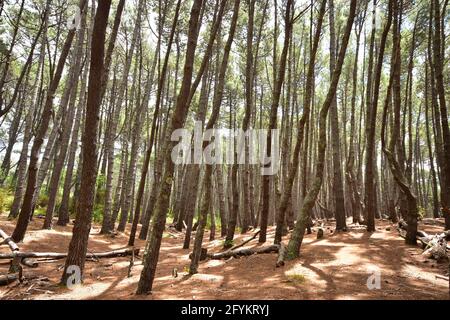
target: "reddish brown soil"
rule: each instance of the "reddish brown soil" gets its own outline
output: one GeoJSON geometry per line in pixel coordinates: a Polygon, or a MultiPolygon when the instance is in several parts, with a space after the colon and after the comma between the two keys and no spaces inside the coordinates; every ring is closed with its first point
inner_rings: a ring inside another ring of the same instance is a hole
{"type": "MultiPolygon", "coordinates": [[[[201,263],[199,274],[189,277],[186,272],[189,265],[188,250],[181,249],[185,233],[167,232],[164,236],[153,294],[145,297],[134,295],[142,267],[141,260],[136,260],[131,277],[127,277],[130,257],[102,259],[98,262],[87,261],[84,285],[73,290],[57,286],[65,260],[42,263],[36,269],[24,268],[24,278],[33,278],[22,283],[16,282],[0,288],[0,299],[449,299],[448,282],[435,276],[446,274],[447,263],[438,263],[423,256],[420,247],[407,247],[394,226],[385,221],[378,221],[377,232],[369,234],[360,226],[350,226],[350,232],[333,234],[328,228],[324,239],[316,240],[315,234],[305,236],[300,258],[286,263],[282,268],[275,268],[276,254],[265,254],[224,261],[212,260],[201,263]],[[381,271],[381,289],[369,290],[366,284],[375,267],[381,271]],[[178,277],[171,276],[175,267],[178,272],[178,277]]],[[[54,230],[40,230],[43,220],[35,219],[31,224],[24,242],[19,244],[22,251],[50,252],[67,252],[72,226],[63,227],[55,226],[54,230]]],[[[97,252],[126,247],[128,232],[114,237],[99,235],[99,226],[93,226],[89,242],[89,251],[97,252]]],[[[206,233],[205,244],[211,252],[222,250],[223,238],[210,242],[206,233]]],[[[5,216],[0,216],[0,227],[10,235],[14,227],[14,222],[7,221],[5,216]]],[[[441,231],[441,227],[429,226],[419,227],[431,233],[441,231]]],[[[8,267],[6,260],[0,262],[0,274],[6,274],[8,267]]],[[[250,233],[236,237],[236,244],[250,237],[250,233]]],[[[270,229],[268,243],[272,242],[274,229],[270,229]]],[[[9,248],[3,244],[0,252],[8,252],[9,248]]],[[[258,246],[257,240],[253,240],[248,246],[258,246]]],[[[139,240],[136,245],[143,248],[144,242],[139,240]]]]}

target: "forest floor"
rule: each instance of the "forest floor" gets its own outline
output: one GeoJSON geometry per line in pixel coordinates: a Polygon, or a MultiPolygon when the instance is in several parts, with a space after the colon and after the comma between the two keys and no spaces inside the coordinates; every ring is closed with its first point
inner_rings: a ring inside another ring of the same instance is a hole
{"type": "MultiPolygon", "coordinates": [[[[58,286],[65,260],[42,263],[35,269],[24,268],[25,282],[16,282],[0,287],[0,299],[234,299],[410,299],[449,299],[448,282],[435,276],[446,274],[447,262],[440,263],[425,258],[420,247],[406,246],[396,230],[396,226],[387,221],[377,221],[377,232],[367,233],[363,226],[350,225],[347,233],[333,233],[333,224],[327,224],[324,238],[317,241],[315,233],[305,236],[299,259],[286,262],[285,267],[275,268],[277,254],[264,254],[228,260],[210,260],[201,262],[199,273],[193,276],[187,276],[190,250],[182,250],[184,233],[170,231],[164,233],[161,251],[152,295],[142,297],[134,295],[142,268],[142,262],[137,257],[129,278],[128,273],[130,257],[103,259],[97,262],[86,261],[84,285],[72,290],[58,286]],[[367,280],[374,272],[374,267],[380,271],[381,289],[368,290],[367,280]],[[175,267],[178,272],[178,277],[171,276],[175,267]]],[[[72,225],[65,227],[54,226],[54,230],[40,230],[43,220],[37,218],[31,222],[24,242],[19,244],[21,251],[50,252],[66,252],[71,238],[72,225]]],[[[88,251],[101,252],[126,247],[129,229],[115,237],[99,235],[99,225],[94,225],[91,231],[88,251]]],[[[221,251],[223,239],[208,241],[209,232],[205,233],[205,244],[209,252],[221,251]]],[[[0,227],[10,235],[15,224],[2,215],[0,219],[0,227]]],[[[442,227],[420,225],[420,229],[432,233],[442,233],[442,227]]],[[[234,244],[238,244],[253,235],[252,231],[244,235],[238,235],[234,244]]],[[[0,275],[7,273],[8,267],[5,260],[0,262],[0,275]]],[[[267,245],[273,242],[274,228],[269,228],[267,245]]],[[[259,242],[255,239],[248,243],[248,247],[257,247],[259,242]]],[[[2,245],[0,250],[3,254],[9,252],[8,246],[2,245]]],[[[143,249],[144,241],[138,240],[136,246],[143,249]]]]}

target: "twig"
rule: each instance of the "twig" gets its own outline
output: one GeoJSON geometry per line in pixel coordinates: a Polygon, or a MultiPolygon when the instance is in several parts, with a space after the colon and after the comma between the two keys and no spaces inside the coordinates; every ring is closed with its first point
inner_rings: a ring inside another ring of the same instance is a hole
{"type": "Polygon", "coordinates": [[[231,251],[241,247],[248,243],[257,237],[260,232],[260,230],[258,230],[252,237],[246,240],[238,245],[235,246],[229,249],[228,251],[231,251]]]}
{"type": "Polygon", "coordinates": [[[449,281],[449,277],[447,277],[440,275],[435,275],[435,278],[444,280],[449,281]]]}

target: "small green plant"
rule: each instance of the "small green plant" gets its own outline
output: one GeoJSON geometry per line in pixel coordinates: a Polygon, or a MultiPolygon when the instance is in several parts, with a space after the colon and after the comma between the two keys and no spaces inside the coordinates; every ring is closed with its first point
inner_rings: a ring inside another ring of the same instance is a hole
{"type": "Polygon", "coordinates": [[[0,213],[11,210],[10,209],[13,201],[13,197],[12,191],[6,188],[0,188],[0,213]]]}
{"type": "Polygon", "coordinates": [[[33,214],[35,216],[45,216],[46,212],[46,207],[36,206],[33,214]]]}
{"type": "Polygon", "coordinates": [[[184,273],[189,273],[190,269],[188,265],[185,265],[183,269],[184,273]]]}
{"type": "Polygon", "coordinates": [[[41,207],[44,208],[42,207],[47,207],[49,199],[49,196],[46,194],[44,193],[40,195],[38,199],[37,206],[41,207]]]}
{"type": "Polygon", "coordinates": [[[306,281],[306,277],[304,275],[300,274],[289,274],[288,276],[287,274],[288,281],[295,284],[302,284],[306,281]]]}
{"type": "Polygon", "coordinates": [[[418,208],[418,215],[420,220],[424,218],[426,214],[426,209],[420,206],[418,208]]]}
{"type": "Polygon", "coordinates": [[[93,221],[97,223],[98,223],[102,222],[104,210],[104,208],[103,204],[97,204],[94,209],[93,214],[93,221]]]}
{"type": "Polygon", "coordinates": [[[229,248],[233,246],[234,245],[234,241],[232,240],[225,240],[223,244],[223,245],[225,248],[229,248]]]}

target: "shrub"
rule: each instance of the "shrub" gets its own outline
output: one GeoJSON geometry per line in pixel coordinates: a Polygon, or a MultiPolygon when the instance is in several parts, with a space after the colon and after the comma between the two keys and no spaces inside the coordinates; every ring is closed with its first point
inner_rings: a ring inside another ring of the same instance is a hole
{"type": "Polygon", "coordinates": [[[0,188],[0,213],[6,212],[10,210],[14,197],[12,192],[10,189],[6,188],[0,188]]]}

